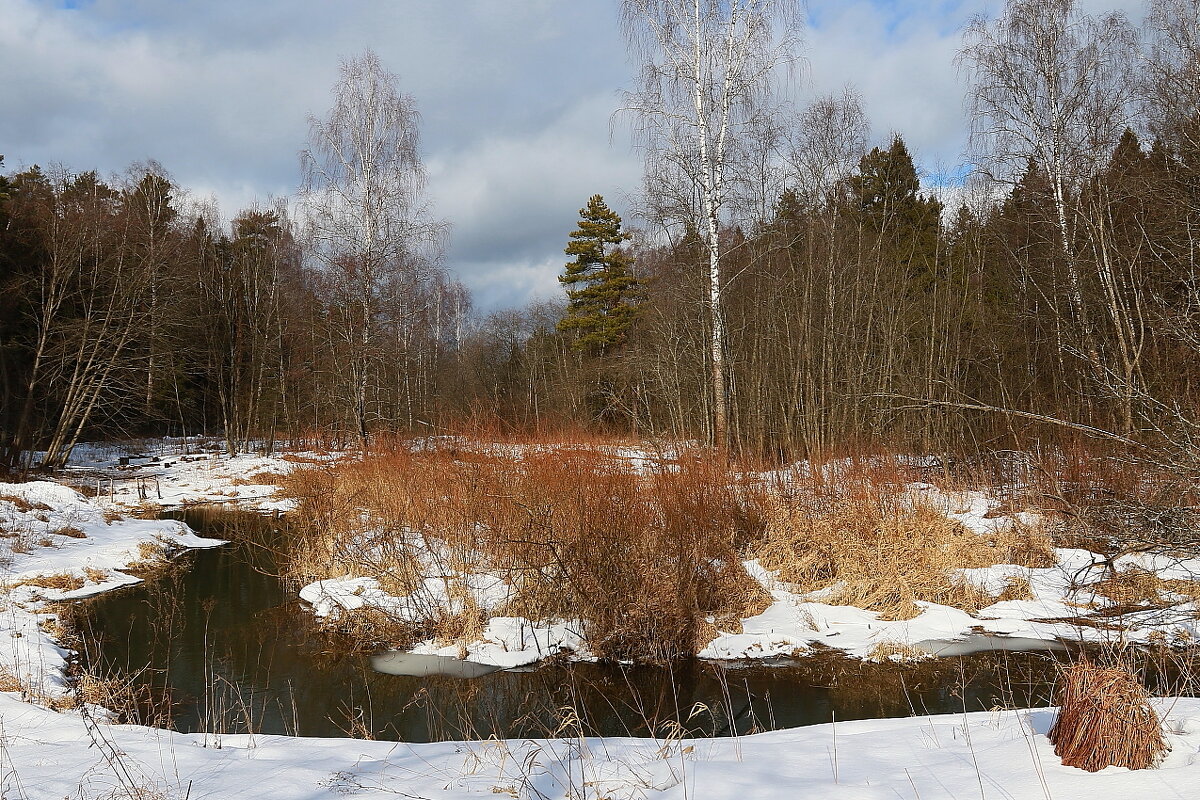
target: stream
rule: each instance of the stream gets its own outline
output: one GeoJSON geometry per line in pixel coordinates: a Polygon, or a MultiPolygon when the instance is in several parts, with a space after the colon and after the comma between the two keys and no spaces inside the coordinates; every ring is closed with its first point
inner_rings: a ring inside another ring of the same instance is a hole
{"type": "Polygon", "coordinates": [[[990,651],[911,664],[859,662],[831,652],[783,662],[723,664],[692,660],[669,667],[559,662],[528,669],[451,675],[436,665],[425,675],[387,674],[393,657],[351,652],[332,637],[320,632],[292,589],[277,577],[272,547],[285,535],[279,522],[263,516],[226,509],[194,509],[175,514],[201,535],[232,540],[227,546],[184,554],[177,563],[135,586],[84,602],[74,623],[83,640],[82,661],[94,673],[116,678],[130,687],[118,709],[124,719],[189,732],[290,734],[308,736],[363,736],[411,742],[497,737],[516,738],[562,735],[647,736],[683,731],[698,736],[727,735],[853,719],[985,710],[999,706],[1048,706],[1061,653],[990,651]]]}

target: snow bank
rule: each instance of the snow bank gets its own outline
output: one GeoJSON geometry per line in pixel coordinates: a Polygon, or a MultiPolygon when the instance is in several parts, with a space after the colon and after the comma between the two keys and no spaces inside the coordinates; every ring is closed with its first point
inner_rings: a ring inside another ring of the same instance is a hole
{"type": "Polygon", "coordinates": [[[198,537],[183,523],[170,520],[123,519],[106,510],[74,490],[53,482],[38,481],[18,484],[0,483],[0,584],[4,589],[3,609],[0,613],[0,668],[36,695],[52,699],[66,693],[64,673],[69,655],[44,628],[55,619],[49,603],[82,598],[139,581],[121,570],[171,551],[218,546],[222,541],[198,537]]]}
{"type": "Polygon", "coordinates": [[[411,744],[337,739],[181,734],[157,729],[91,723],[79,714],[57,714],[0,694],[5,762],[0,781],[3,796],[39,798],[121,796],[148,796],[213,800],[270,796],[279,800],[412,797],[456,799],[502,796],[544,799],[603,797],[615,800],[746,800],[921,798],[931,800],[972,797],[1120,800],[1144,797],[1195,797],[1200,775],[1200,699],[1158,700],[1173,750],[1158,769],[1133,772],[1114,766],[1093,774],[1061,765],[1045,737],[1054,710],[1012,711],[845,722],[732,738],[687,740],[623,739],[572,739],[411,744]]]}

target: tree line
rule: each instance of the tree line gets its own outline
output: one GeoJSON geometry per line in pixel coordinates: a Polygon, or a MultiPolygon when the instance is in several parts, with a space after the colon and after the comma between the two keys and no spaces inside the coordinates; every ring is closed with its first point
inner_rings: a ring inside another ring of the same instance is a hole
{"type": "MultiPolygon", "coordinates": [[[[971,175],[946,191],[925,189],[902,134],[872,147],[867,112],[852,88],[797,110],[772,99],[772,75],[794,61],[794,4],[691,0],[626,0],[623,10],[633,52],[644,64],[641,86],[626,101],[644,139],[647,167],[637,236],[618,246],[641,287],[632,323],[603,348],[577,346],[593,333],[554,326],[562,311],[538,307],[492,319],[497,338],[526,341],[509,353],[491,389],[491,405],[527,425],[559,418],[705,441],[764,456],[788,458],[882,444],[925,451],[1021,446],[1077,433],[1153,449],[1174,466],[1196,467],[1197,412],[1193,396],[1200,336],[1196,268],[1200,147],[1200,4],[1192,0],[1150,0],[1140,30],[1120,13],[1091,15],[1070,0],[1010,0],[996,19],[976,18],[964,31],[959,57],[971,113],[971,175]]],[[[565,313],[570,320],[581,303],[572,295],[565,313]]],[[[580,271],[575,261],[566,268],[573,286],[580,271]]]]}
{"type": "Polygon", "coordinates": [[[586,202],[577,231],[565,232],[564,299],[481,316],[441,260],[447,226],[428,211],[415,105],[372,53],[345,62],[328,116],[311,121],[303,190],[293,202],[243,210],[225,225],[216,209],[188,199],[158,164],[137,165],[121,178],[34,168],[0,177],[0,463],[14,468],[32,450],[46,466],[60,465],[81,436],[220,432],[233,452],[252,442],[314,433],[364,444],[382,431],[436,432],[471,417],[526,431],[566,425],[697,439],[768,457],[790,458],[882,443],[925,451],[1020,445],[1070,429],[1129,443],[1155,439],[1189,462],[1198,428],[1193,392],[1200,336],[1196,257],[1200,210],[1200,4],[1193,0],[1151,0],[1140,31],[1120,14],[1088,15],[1071,0],[1010,0],[997,19],[977,19],[965,29],[960,55],[971,111],[971,176],[937,192],[924,185],[902,134],[873,145],[867,112],[852,88],[795,110],[772,94],[797,56],[795,4],[706,0],[625,0],[621,16],[642,72],[624,107],[642,137],[647,173],[633,230],[597,196],[586,202]]]}

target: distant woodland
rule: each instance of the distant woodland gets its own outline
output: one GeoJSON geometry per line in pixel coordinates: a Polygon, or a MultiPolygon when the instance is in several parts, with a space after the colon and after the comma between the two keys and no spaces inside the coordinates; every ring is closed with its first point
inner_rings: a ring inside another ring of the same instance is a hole
{"type": "Polygon", "coordinates": [[[187,195],[162,164],[139,163],[117,177],[47,165],[0,175],[0,464],[16,469],[27,451],[42,452],[30,465],[60,466],[75,442],[107,436],[223,434],[230,449],[301,437],[366,443],[381,433],[441,433],[472,425],[511,431],[587,430],[696,439],[768,459],[799,458],[873,446],[939,453],[1020,446],[1083,434],[1189,453],[1200,430],[1196,393],[1200,362],[1200,7],[1194,0],[1152,0],[1140,29],[1119,15],[1088,16],[1067,0],[1011,0],[997,20],[977,20],[964,31],[960,57],[971,129],[970,174],[936,182],[920,174],[902,134],[872,143],[868,111],[851,89],[798,109],[772,100],[766,75],[795,57],[783,4],[760,3],[741,20],[753,58],[727,63],[730,3],[704,3],[705,23],[665,41],[653,17],[672,2],[624,2],[632,52],[646,63],[641,82],[625,104],[642,134],[647,168],[636,214],[623,221],[598,197],[581,197],[579,228],[563,231],[563,300],[493,313],[479,314],[441,255],[454,226],[429,214],[414,101],[371,52],[345,61],[327,115],[313,119],[297,197],[228,215],[187,195]],[[673,63],[679,52],[701,54],[704,64],[673,63]]]}

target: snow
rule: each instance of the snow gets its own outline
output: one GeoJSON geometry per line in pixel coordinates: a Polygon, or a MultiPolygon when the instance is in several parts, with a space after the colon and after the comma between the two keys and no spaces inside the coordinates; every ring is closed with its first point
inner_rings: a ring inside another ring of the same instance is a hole
{"type": "MultiPolygon", "coordinates": [[[[586,659],[587,652],[580,634],[581,623],[564,621],[536,622],[520,617],[490,617],[480,640],[465,645],[440,643],[430,640],[411,648],[412,653],[463,658],[476,663],[507,668],[526,665],[565,652],[586,659]]],[[[398,622],[417,622],[430,618],[434,611],[442,609],[454,615],[462,611],[461,601],[451,595],[446,578],[429,578],[413,593],[398,597],[381,590],[376,579],[360,577],[343,577],[312,582],[300,590],[299,597],[311,605],[313,613],[318,617],[337,619],[341,614],[364,608],[379,609],[398,622]]],[[[507,601],[511,593],[509,585],[493,575],[468,575],[463,583],[472,594],[480,610],[493,610],[507,601]]]]}
{"type": "Polygon", "coordinates": [[[256,478],[287,474],[297,467],[335,463],[348,455],[343,452],[281,452],[265,455],[246,453],[229,456],[217,440],[196,437],[188,439],[166,439],[127,445],[81,444],[73,450],[64,478],[95,486],[97,477],[102,477],[97,503],[120,511],[156,507],[167,509],[205,502],[234,502],[241,508],[270,512],[285,512],[295,507],[292,501],[276,497],[278,486],[272,482],[252,482],[256,478]],[[139,495],[139,480],[144,483],[146,497],[139,495]]]}
{"type": "MultiPolygon", "coordinates": [[[[804,652],[815,645],[838,649],[854,657],[870,658],[900,650],[944,652],[949,643],[965,643],[983,634],[992,637],[991,649],[1009,649],[1013,644],[999,641],[998,636],[1028,644],[1058,645],[1062,641],[1090,643],[1143,643],[1165,638],[1170,641],[1195,641],[1200,639],[1196,604],[1183,598],[1173,608],[1152,608],[1123,615],[1120,620],[1097,618],[1097,614],[1115,604],[1087,587],[1111,574],[1102,556],[1082,549],[1059,548],[1054,551],[1056,565],[1046,568],[1032,568],[1003,563],[984,568],[958,570],[952,579],[970,584],[998,597],[1013,579],[1027,581],[1034,599],[999,601],[973,614],[942,605],[917,602],[923,613],[908,621],[885,621],[873,612],[851,606],[833,606],[820,602],[836,594],[836,586],[805,594],[796,592],[756,561],[745,561],[746,570],[768,590],[776,601],[762,614],[742,621],[741,632],[723,632],[699,652],[700,657],[723,660],[772,658],[804,652]],[[1113,630],[1115,621],[1123,624],[1127,630],[1113,630]]],[[[1029,511],[1008,515],[995,514],[996,501],[981,491],[945,492],[927,483],[914,483],[905,488],[911,500],[936,508],[981,536],[994,535],[1013,525],[1035,525],[1040,520],[1029,511]]],[[[1111,567],[1121,571],[1135,566],[1152,571],[1165,579],[1200,580],[1200,561],[1134,553],[1117,559],[1111,567]]],[[[794,468],[775,477],[794,477],[804,471],[794,468]]],[[[823,467],[827,472],[838,468],[836,464],[823,467]]]]}
{"type": "Polygon", "coordinates": [[[197,537],[183,522],[117,518],[73,489],[52,482],[37,481],[17,484],[0,483],[0,580],[4,587],[4,605],[0,617],[0,669],[18,680],[32,695],[47,698],[62,697],[67,691],[64,673],[69,655],[44,628],[57,617],[49,603],[80,598],[140,581],[122,570],[167,551],[218,546],[222,541],[197,537]]]}
{"type": "Polygon", "coordinates": [[[1071,800],[1125,800],[1137,797],[1196,797],[1200,770],[1200,699],[1168,699],[1155,701],[1166,722],[1171,750],[1159,768],[1134,772],[1112,766],[1095,774],[1062,766],[1045,737],[1054,715],[1052,708],[845,722],[733,738],[701,739],[575,738],[418,744],[273,736],[181,734],[163,730],[101,723],[78,713],[58,713],[21,702],[10,694],[0,694],[0,745],[4,754],[0,793],[13,798],[100,797],[158,797],[203,800],[256,797],[302,800],[409,797],[454,800],[500,796],[546,800],[562,798],[610,798],[614,800],[745,800],[921,798],[931,800],[972,797],[1071,800]]]}
{"type": "MultiPolygon", "coordinates": [[[[460,742],[421,745],[336,739],[190,734],[103,722],[103,710],[88,707],[61,713],[0,692],[0,796],[17,798],[94,797],[230,798],[471,797],[661,799],[830,798],[842,799],[991,797],[1114,800],[1133,797],[1196,797],[1200,770],[1200,699],[1157,700],[1173,748],[1159,769],[1134,772],[1112,767],[1094,774],[1062,766],[1044,737],[1055,713],[1050,709],[855,721],[723,739],[578,739],[460,742]]],[[[93,500],[50,481],[0,485],[0,563],[8,590],[0,618],[0,664],[43,702],[65,695],[66,652],[43,627],[55,617],[48,604],[138,581],[124,570],[155,548],[212,547],[221,542],[197,537],[180,522],[120,518],[117,513],[144,505],[132,483],[117,487],[112,497],[93,500]]],[[[961,571],[959,578],[995,593],[1013,578],[1028,580],[1034,599],[1000,601],[975,614],[927,603],[912,621],[885,621],[869,610],[823,603],[830,593],[798,594],[755,561],[745,565],[775,598],[768,610],[715,637],[701,656],[734,659],[788,656],[826,645],[865,658],[886,644],[934,648],[970,643],[981,631],[1016,642],[1062,638],[1100,640],[1112,633],[1065,620],[1094,613],[1082,602],[1104,603],[1079,587],[1102,577],[1101,558],[1084,550],[1057,550],[1055,566],[1041,570],[1008,565],[961,571]]],[[[295,463],[279,456],[185,455],[179,442],[164,448],[158,462],[133,457],[159,481],[152,503],[167,506],[226,499],[265,510],[284,509],[271,484],[245,484],[256,473],[285,473],[295,463]]],[[[414,651],[503,668],[519,667],[559,653],[589,658],[577,621],[492,617],[478,642],[449,646],[431,640],[414,651]]],[[[370,577],[348,576],[307,586],[300,595],[320,614],[332,615],[370,604],[404,615],[430,603],[454,606],[445,578],[430,578],[405,597],[389,595],[370,577]]],[[[945,505],[946,512],[983,536],[1008,522],[993,515],[989,498],[974,493],[942,494],[929,486],[912,489],[945,505]]],[[[1195,630],[1191,602],[1134,616],[1126,640],[1195,630]]],[[[1119,559],[1117,568],[1138,567],[1189,581],[1200,575],[1200,563],[1140,554],[1119,559]]],[[[461,576],[475,601],[484,609],[499,609],[510,588],[496,575],[461,576]]],[[[76,465],[104,469],[137,452],[96,446],[76,450],[76,465]]],[[[641,470],[656,458],[629,448],[614,454],[641,470]]]]}
{"type": "MultiPolygon", "coordinates": [[[[886,621],[873,612],[851,606],[828,605],[819,601],[828,591],[804,594],[792,592],[756,562],[746,562],[747,570],[770,591],[775,601],[763,614],[742,620],[742,632],[723,632],[699,652],[700,657],[723,660],[769,658],[803,652],[815,645],[838,649],[857,658],[873,658],[881,646],[886,653],[892,646],[920,650],[927,639],[941,643],[967,639],[982,634],[1053,644],[1064,641],[1104,644],[1119,640],[1126,643],[1149,642],[1161,637],[1186,640],[1200,639],[1195,603],[1183,602],[1169,609],[1154,608],[1122,617],[1130,630],[1113,631],[1113,619],[1098,619],[1095,614],[1112,604],[1077,583],[1103,577],[1101,556],[1083,550],[1057,549],[1057,566],[1039,569],[1007,565],[959,571],[959,578],[998,596],[1012,576],[1028,580],[1034,600],[1001,600],[973,614],[947,606],[917,601],[923,612],[911,620],[886,621]]],[[[1200,577],[1200,564],[1174,561],[1165,574],[1192,581],[1200,577]]],[[[1150,563],[1144,555],[1137,563],[1143,565],[1150,563]]]]}
{"type": "MultiPolygon", "coordinates": [[[[566,653],[582,660],[591,657],[580,633],[582,625],[577,621],[532,622],[522,617],[495,617],[490,619],[481,640],[464,646],[466,660],[477,663],[510,668],[532,664],[549,657],[566,653]]],[[[464,657],[457,646],[441,647],[431,641],[414,648],[414,652],[464,657]]]]}

